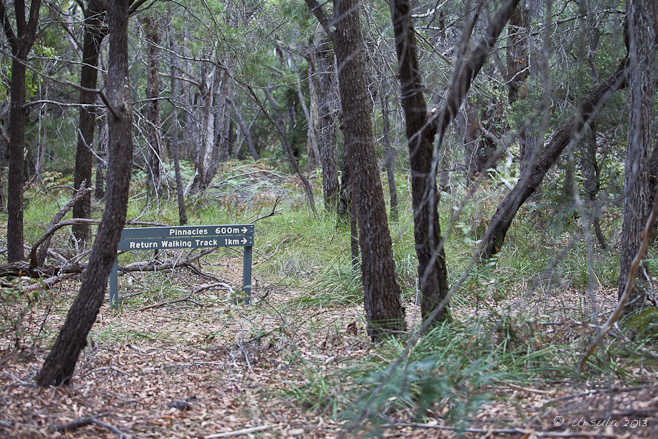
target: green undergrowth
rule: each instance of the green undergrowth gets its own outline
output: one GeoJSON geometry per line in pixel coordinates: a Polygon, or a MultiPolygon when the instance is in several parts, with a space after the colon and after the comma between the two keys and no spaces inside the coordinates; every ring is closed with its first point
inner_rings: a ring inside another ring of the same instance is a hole
{"type": "MultiPolygon", "coordinates": [[[[493,184],[471,193],[464,187],[442,194],[440,218],[443,229],[450,286],[463,282],[451,298],[452,322],[438,326],[416,339],[411,333],[375,343],[367,355],[350,359],[338,369],[306,359],[291,347],[287,354],[298,359],[289,361],[303,376],[304,385],[286,386],[281,394],[309,412],[370,426],[372,435],[379,435],[381,425],[396,419],[418,421],[441,417],[455,426],[465,426],[482,406],[501,397],[493,390],[502,383],[517,383],[541,388],[543,384],[574,377],[577,362],[605,313],[594,316],[587,312],[585,293],[589,285],[599,292],[615,286],[619,256],[592,245],[590,254],[579,222],[531,200],[521,209],[508,233],[503,250],[488,263],[474,262],[480,237],[507,191],[493,184]],[[532,301],[550,301],[561,314],[542,314],[532,301]],[[566,301],[566,291],[576,303],[566,301]]],[[[302,317],[321,310],[356,307],[362,312],[363,297],[360,273],[351,260],[349,226],[339,221],[335,213],[323,209],[319,180],[315,177],[317,213],[311,211],[300,188],[286,174],[259,166],[243,166],[236,162],[223,166],[217,179],[224,184],[211,187],[205,194],[188,198],[189,225],[255,223],[254,276],[260,288],[255,289],[255,305],[243,313],[254,315],[272,310],[258,304],[259,294],[271,286],[296,293],[276,311],[302,317]]],[[[200,281],[175,272],[129,273],[120,277],[121,313],[185,298],[228,310],[216,319],[228,322],[235,317],[231,307],[242,298],[239,285],[232,296],[222,287],[190,295],[200,281]]],[[[596,380],[612,376],[633,381],[633,367],[647,367],[643,351],[656,349],[656,314],[648,311],[627,322],[629,344],[620,337],[610,341],[591,358],[587,379],[596,380]]],[[[417,268],[409,188],[402,188],[398,219],[389,223],[398,280],[405,304],[414,303],[417,290],[417,268]]],[[[178,211],[174,196],[155,198],[137,185],[132,189],[128,220],[178,225],[178,211]]],[[[35,191],[26,207],[26,243],[36,241],[66,198],[66,192],[41,194],[35,191]]],[[[18,287],[1,302],[5,339],[28,315],[19,313],[19,303],[30,309],[43,303],[21,294],[18,287]]],[[[171,333],[108,326],[94,334],[100,341],[170,340],[171,333]]],[[[241,249],[218,249],[200,262],[200,268],[211,272],[227,265],[226,260],[241,270],[241,249]]],[[[120,265],[154,258],[154,252],[132,251],[119,256],[120,265]]],[[[70,230],[62,229],[54,238],[60,247],[70,245],[70,230]]],[[[304,336],[312,340],[326,328],[313,322],[304,336]]],[[[160,260],[185,256],[186,252],[159,252],[160,260]]],[[[213,333],[204,337],[234,343],[230,336],[213,333]]],[[[96,202],[93,217],[100,218],[103,206],[96,202]]],[[[336,334],[345,333],[343,321],[333,329],[336,334]]]]}

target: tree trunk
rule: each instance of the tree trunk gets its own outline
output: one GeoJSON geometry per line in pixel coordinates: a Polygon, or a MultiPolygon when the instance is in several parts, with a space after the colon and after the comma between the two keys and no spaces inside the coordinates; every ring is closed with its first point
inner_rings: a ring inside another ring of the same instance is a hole
{"type": "MultiPolygon", "coordinates": [[[[229,100],[231,76],[229,70],[223,70],[222,75],[221,84],[218,91],[218,95],[216,101],[216,148],[220,151],[219,162],[214,162],[217,164],[227,161],[230,156],[229,128],[230,124],[228,101],[229,100]]],[[[218,166],[214,166],[208,173],[213,175],[206,183],[209,185],[217,170],[218,166]]]]}
{"type": "Polygon", "coordinates": [[[8,214],[7,235],[8,254],[7,259],[9,263],[20,261],[24,259],[23,211],[24,158],[24,134],[26,117],[24,108],[25,98],[25,75],[26,69],[21,60],[12,59],[12,68],[10,94],[11,104],[9,134],[8,186],[7,207],[8,214]]]}
{"type": "Polygon", "coordinates": [[[160,48],[162,38],[161,21],[157,18],[145,13],[142,18],[147,44],[147,55],[148,63],[146,89],[146,104],[147,134],[149,149],[147,166],[148,170],[149,185],[156,194],[162,190],[162,180],[165,175],[162,165],[165,161],[165,150],[162,138],[162,127],[159,102],[160,96],[159,78],[160,48]]]}
{"type": "Polygon", "coordinates": [[[32,0],[29,10],[29,20],[26,24],[25,0],[15,0],[14,3],[17,34],[12,28],[6,11],[5,2],[0,1],[0,19],[13,54],[10,87],[10,111],[9,142],[8,149],[9,157],[7,209],[8,213],[7,236],[7,258],[9,263],[20,261],[24,259],[23,209],[23,192],[25,161],[24,156],[26,111],[25,106],[26,62],[30,51],[35,41],[41,0],[32,0]]]}
{"type": "Polygon", "coordinates": [[[338,177],[338,151],[336,131],[337,119],[338,97],[336,91],[338,87],[335,66],[335,58],[328,39],[324,39],[317,45],[315,57],[317,64],[318,102],[318,140],[323,179],[323,191],[325,208],[330,211],[336,211],[341,188],[338,177]]]}
{"type": "Polygon", "coordinates": [[[130,87],[128,81],[129,74],[128,53],[128,21],[130,0],[107,1],[110,32],[110,54],[111,63],[108,72],[107,98],[111,107],[108,111],[109,145],[109,164],[108,189],[106,206],[80,290],[69,311],[65,322],[52,348],[36,378],[38,386],[57,386],[69,383],[73,374],[80,353],[87,343],[87,337],[95,321],[103,300],[111,268],[115,259],[119,240],[125,221],[127,209],[133,152],[130,87]]]}
{"type": "Polygon", "coordinates": [[[424,318],[435,316],[440,320],[448,318],[447,303],[447,274],[444,249],[437,210],[438,198],[436,179],[440,151],[446,129],[453,120],[466,97],[472,83],[484,64],[515,8],[519,0],[508,0],[500,8],[489,24],[485,35],[466,60],[458,64],[460,70],[453,72],[453,78],[445,94],[443,107],[436,117],[428,114],[424,97],[422,93],[423,88],[419,68],[415,36],[411,15],[411,9],[409,0],[392,0],[391,4],[391,15],[395,33],[399,75],[402,93],[402,105],[405,112],[407,137],[410,156],[412,189],[412,202],[414,210],[414,234],[419,265],[419,280],[422,302],[421,310],[424,318]],[[435,152],[433,144],[437,132],[438,142],[435,152]]]}
{"type": "Polygon", "coordinates": [[[588,220],[591,222],[599,245],[603,250],[607,250],[608,246],[605,237],[601,228],[600,217],[601,212],[599,199],[597,199],[600,188],[600,171],[598,163],[597,154],[598,147],[597,138],[596,123],[591,123],[589,136],[587,135],[583,145],[583,151],[580,156],[580,167],[583,179],[584,190],[590,212],[588,220]]]}
{"type": "MultiPolygon", "coordinates": [[[[80,104],[76,156],[74,178],[74,187],[79,189],[84,181],[86,187],[91,187],[92,183],[93,151],[92,153],[97,116],[97,110],[91,106],[96,102],[97,94],[87,90],[81,90],[79,97],[80,104]]],[[[97,88],[99,55],[101,43],[107,33],[107,28],[104,22],[104,11],[96,0],[89,0],[83,12],[85,17],[84,26],[83,59],[80,75],[80,87],[92,90],[97,88]]],[[[87,219],[91,218],[91,190],[73,205],[73,218],[80,218],[87,219]]],[[[72,226],[73,237],[82,243],[86,242],[90,237],[91,230],[89,224],[77,224],[72,226]]]]}
{"type": "Polygon", "coordinates": [[[352,195],[358,214],[361,265],[365,312],[369,327],[368,332],[371,337],[376,338],[384,334],[398,332],[406,329],[404,309],[401,302],[401,291],[398,282],[392,250],[392,244],[386,216],[386,211],[374,143],[370,97],[365,69],[364,46],[360,29],[358,0],[334,0],[335,31],[332,35],[339,69],[338,74],[340,96],[342,104],[345,148],[354,171],[351,176],[352,195]]]}
{"type": "MultiPolygon", "coordinates": [[[[310,106],[307,117],[308,121],[307,149],[308,165],[309,171],[317,169],[321,162],[318,142],[319,112],[318,94],[316,84],[316,66],[314,53],[311,51],[306,56],[308,67],[309,100],[310,106]]],[[[301,92],[301,88],[297,88],[300,95],[300,99],[304,102],[301,92]]],[[[302,81],[298,80],[298,84],[302,81]]]]}
{"type": "MultiPolygon", "coordinates": [[[[628,106],[629,110],[627,145],[627,153],[624,176],[625,178],[623,202],[624,208],[621,241],[619,297],[623,295],[631,264],[641,244],[642,233],[651,211],[655,194],[651,190],[649,162],[653,137],[652,120],[653,101],[655,97],[656,39],[655,2],[651,0],[631,0],[627,5],[627,17],[629,42],[629,70],[628,74],[629,90],[628,106]]],[[[637,279],[625,308],[628,311],[641,308],[644,304],[646,293],[645,289],[646,283],[643,270],[639,270],[637,279]]]]}
{"type": "Polygon", "coordinates": [[[508,195],[498,207],[480,244],[480,255],[482,259],[487,260],[501,250],[507,232],[518,210],[540,185],[545,175],[558,159],[560,155],[573,139],[580,137],[582,133],[595,119],[600,108],[613,93],[627,85],[626,78],[625,61],[623,61],[617,70],[603,82],[594,88],[584,100],[582,104],[580,117],[575,116],[559,129],[545,148],[535,156],[534,160],[526,172],[508,195]]]}
{"type": "MultiPolygon", "coordinates": [[[[99,158],[96,158],[96,176],[94,194],[94,198],[97,200],[102,200],[105,196],[105,179],[106,163],[99,158]]],[[[98,120],[99,126],[99,131],[97,153],[107,157],[107,122],[105,117],[98,120]]]]}
{"type": "Polygon", "coordinates": [[[385,150],[385,165],[387,174],[390,202],[390,217],[391,221],[397,221],[399,216],[397,189],[395,179],[395,171],[396,151],[391,142],[391,135],[390,130],[388,98],[383,92],[380,92],[380,99],[382,107],[383,135],[385,150]]]}
{"type": "Polygon", "coordinates": [[[425,99],[422,93],[423,87],[419,67],[415,34],[411,16],[411,8],[409,0],[395,0],[390,3],[396,41],[402,106],[405,114],[406,130],[410,158],[415,247],[419,265],[418,270],[422,315],[425,319],[437,311],[436,320],[443,321],[449,317],[446,300],[448,291],[446,262],[436,204],[437,190],[435,178],[431,178],[432,170],[434,139],[436,132],[436,125],[431,123],[425,99]],[[441,306],[441,310],[436,309],[441,306]]]}
{"type": "Polygon", "coordinates": [[[232,107],[233,113],[235,116],[237,123],[241,130],[244,137],[254,161],[259,161],[260,159],[259,153],[256,149],[248,127],[245,123],[236,105],[234,100],[230,101],[232,107]]]}
{"type": "Polygon", "coordinates": [[[187,217],[182,179],[180,167],[180,156],[179,129],[178,112],[177,107],[179,100],[179,96],[176,79],[177,57],[178,48],[172,31],[170,35],[171,52],[170,53],[171,65],[170,86],[172,113],[172,123],[171,146],[174,161],[174,165],[176,184],[176,189],[179,217],[179,223],[181,226],[187,224],[187,217]]]}
{"type": "Polygon", "coordinates": [[[508,43],[506,49],[506,53],[507,75],[506,79],[508,86],[508,102],[511,104],[520,99],[525,99],[527,95],[527,91],[525,83],[529,75],[529,64],[528,45],[530,17],[530,11],[524,6],[520,6],[516,8],[509,21],[508,30],[508,43]]]}
{"type": "MultiPolygon", "coordinates": [[[[279,107],[276,102],[271,93],[268,89],[263,89],[266,97],[272,107],[276,117],[274,121],[262,107],[263,112],[276,128],[278,132],[285,152],[290,162],[301,181],[306,193],[309,206],[315,214],[316,212],[312,187],[310,183],[303,174],[295,157],[292,149],[288,141],[285,128],[279,107]]],[[[258,98],[254,95],[256,99],[258,98]]]]}
{"type": "Polygon", "coordinates": [[[213,161],[218,163],[219,157],[219,152],[216,148],[214,115],[213,111],[214,105],[214,99],[220,79],[221,72],[219,67],[215,67],[208,86],[205,73],[203,67],[201,73],[201,83],[200,88],[195,97],[194,107],[197,113],[197,116],[194,122],[195,130],[196,131],[192,137],[197,140],[192,150],[192,159],[195,163],[195,174],[186,192],[193,194],[202,193],[207,188],[208,182],[212,180],[210,176],[213,165],[213,161]]]}

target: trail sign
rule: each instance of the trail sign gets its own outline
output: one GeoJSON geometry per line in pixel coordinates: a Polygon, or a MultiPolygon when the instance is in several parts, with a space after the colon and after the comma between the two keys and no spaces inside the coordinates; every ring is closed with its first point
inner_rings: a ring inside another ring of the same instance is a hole
{"type": "MultiPolygon", "coordinates": [[[[200,226],[160,227],[136,228],[124,229],[118,247],[118,251],[167,249],[184,248],[238,247],[244,247],[243,273],[243,285],[246,296],[245,303],[250,304],[251,291],[252,248],[254,243],[254,224],[246,225],[222,225],[200,226]]],[[[117,308],[118,304],[117,277],[118,266],[115,258],[109,282],[110,304],[111,308],[117,308]]]]}

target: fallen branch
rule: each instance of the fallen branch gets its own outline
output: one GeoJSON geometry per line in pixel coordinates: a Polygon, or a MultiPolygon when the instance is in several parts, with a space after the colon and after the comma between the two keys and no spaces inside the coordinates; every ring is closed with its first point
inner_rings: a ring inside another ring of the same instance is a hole
{"type": "Polygon", "coordinates": [[[66,424],[54,425],[52,427],[53,430],[59,432],[65,432],[73,430],[89,425],[96,425],[100,427],[104,428],[116,434],[119,439],[131,439],[130,435],[124,433],[115,427],[105,423],[96,418],[97,417],[89,417],[79,418],[71,422],[66,424]]]}
{"type": "Polygon", "coordinates": [[[279,424],[273,425],[266,425],[254,427],[247,428],[230,432],[220,433],[205,436],[205,439],[212,439],[230,437],[244,435],[257,432],[263,431],[278,426],[279,424]]]}
{"type": "Polygon", "coordinates": [[[649,243],[652,230],[658,216],[658,195],[654,199],[652,210],[641,236],[642,241],[636,255],[631,264],[623,294],[614,310],[597,336],[579,362],[578,367],[578,372],[582,373],[586,365],[587,360],[593,353],[606,334],[610,331],[617,320],[621,317],[624,307],[630,296],[639,266],[646,253],[649,243]]]}
{"type": "MultiPolygon", "coordinates": [[[[30,254],[30,268],[33,269],[44,264],[49,246],[51,241],[52,235],[56,229],[49,233],[47,232],[32,248],[30,254]]],[[[61,221],[62,219],[79,199],[91,192],[91,187],[85,187],[86,183],[85,179],[75,192],[73,197],[54,215],[49,226],[49,231],[61,221]]]]}
{"type": "Polygon", "coordinates": [[[189,293],[186,297],[169,301],[162,302],[155,304],[149,305],[138,309],[137,311],[143,311],[163,306],[170,305],[183,302],[189,302],[193,303],[198,306],[204,306],[190,298],[196,294],[207,289],[213,288],[220,287],[227,289],[231,295],[235,294],[232,288],[228,284],[221,282],[219,282],[214,284],[204,285],[196,289],[189,293]]]}

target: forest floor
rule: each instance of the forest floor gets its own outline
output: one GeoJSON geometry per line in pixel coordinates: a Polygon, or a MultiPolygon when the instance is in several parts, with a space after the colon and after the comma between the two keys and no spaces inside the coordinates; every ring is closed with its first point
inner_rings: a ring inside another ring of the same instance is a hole
{"type": "MultiPolygon", "coordinates": [[[[386,365],[390,358],[381,356],[381,344],[371,342],[365,331],[363,304],[330,304],[315,299],[322,294],[313,283],[273,283],[261,275],[257,254],[252,304],[247,306],[222,289],[205,288],[209,281],[183,270],[164,273],[131,273],[119,278],[121,309],[112,311],[107,303],[102,307],[69,386],[43,389],[34,386],[34,379],[78,289],[78,281],[65,281],[44,294],[37,305],[26,309],[11,309],[0,300],[0,318],[6,318],[0,333],[0,438],[218,438],[222,437],[283,438],[395,437],[404,438],[658,438],[658,382],[654,364],[606,368],[619,373],[593,373],[594,382],[574,376],[487,383],[484,390],[489,394],[488,401],[456,429],[446,421],[450,400],[434,404],[418,419],[408,410],[391,410],[379,425],[364,423],[357,432],[346,419],[355,419],[340,411],[352,406],[355,382],[346,371],[373,358],[386,365]],[[16,332],[6,330],[16,318],[16,332]]],[[[538,342],[558,350],[576,340],[588,340],[594,330],[574,312],[583,306],[582,293],[559,287],[559,297],[540,297],[511,292],[505,300],[484,303],[467,298],[454,301],[451,310],[454,320],[468,322],[487,313],[520,314],[542,318],[518,319],[521,323],[534,322],[531,334],[540,334],[538,342]]],[[[205,262],[204,270],[239,291],[242,261],[234,256],[215,257],[212,263],[205,262]]],[[[261,170],[264,175],[251,181],[261,198],[277,198],[283,176],[261,170]]],[[[616,302],[616,289],[596,291],[599,319],[604,321],[616,302]]],[[[300,267],[291,259],[285,270],[291,278],[308,279],[317,267],[300,267]]],[[[404,303],[410,331],[420,324],[420,310],[408,297],[404,303]]],[[[236,193],[222,199],[243,204],[242,185],[236,185],[236,193]]],[[[272,242],[295,246],[302,237],[295,231],[295,239],[277,238],[272,242]]],[[[527,337],[521,328],[516,328],[520,338],[527,337]]],[[[558,358],[575,358],[572,351],[558,358]]],[[[569,363],[563,369],[574,370],[569,363]]]]}
{"type": "MultiPolygon", "coordinates": [[[[263,283],[255,287],[253,304],[248,306],[226,299],[224,292],[205,290],[186,302],[144,309],[124,304],[118,312],[103,306],[70,386],[37,389],[32,382],[45,357],[46,350],[0,351],[0,438],[117,438],[124,434],[136,438],[217,438],[221,437],[304,438],[367,437],[369,433],[349,433],[330,411],[310,410],[301,396],[315,387],[321,392],[340,392],[342,382],[334,382],[335,372],[374,354],[374,346],[365,333],[361,306],[315,307],[299,304],[300,292],[263,283]],[[66,430],[62,427],[79,419],[90,425],[66,430]],[[326,382],[308,382],[311,377],[326,376],[326,382]]],[[[658,437],[658,385],[649,372],[646,384],[628,386],[616,381],[594,388],[591,383],[568,380],[544,382],[532,387],[504,383],[489,390],[494,396],[465,427],[464,437],[492,438],[587,437],[605,438],[658,437]]],[[[444,424],[441,408],[435,406],[421,424],[411,419],[394,419],[383,427],[383,437],[420,438],[457,437],[451,426],[444,424]]],[[[46,324],[54,328],[64,320],[68,305],[76,292],[77,282],[59,286],[59,293],[69,298],[47,314],[46,324]]],[[[221,273],[214,273],[234,285],[239,285],[239,260],[227,261],[221,273]]],[[[419,310],[413,303],[405,303],[410,326],[418,323],[419,310]]],[[[36,311],[35,324],[43,324],[44,310],[36,311]]],[[[603,294],[613,302],[614,291],[603,294]]]]}

